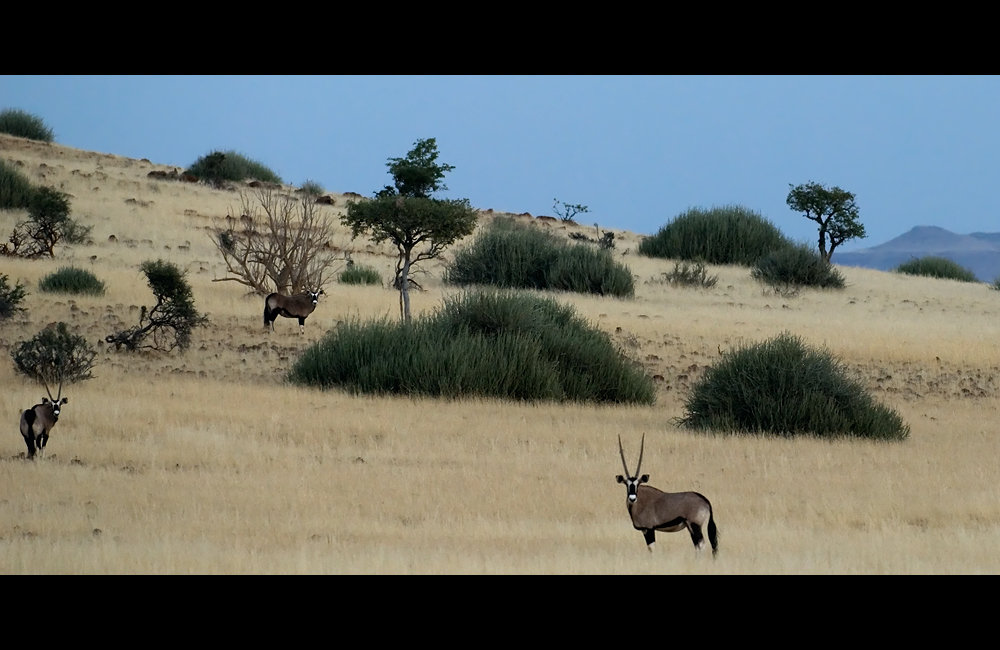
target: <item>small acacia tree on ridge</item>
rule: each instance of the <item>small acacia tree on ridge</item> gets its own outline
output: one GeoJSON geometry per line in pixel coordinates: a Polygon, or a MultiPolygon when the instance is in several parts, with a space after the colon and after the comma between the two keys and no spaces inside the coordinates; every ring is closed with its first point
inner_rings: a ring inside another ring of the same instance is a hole
{"type": "Polygon", "coordinates": [[[397,247],[398,255],[394,284],[400,292],[400,312],[403,320],[410,321],[409,276],[414,266],[425,260],[436,258],[455,241],[472,233],[478,217],[467,199],[441,200],[429,197],[434,191],[447,189],[441,182],[445,173],[452,170],[454,166],[436,163],[438,153],[435,139],[418,140],[406,158],[390,158],[387,164],[394,180],[394,186],[386,186],[371,200],[350,202],[342,223],[351,229],[353,238],[366,233],[375,244],[390,241],[397,247]],[[425,247],[414,252],[418,246],[425,247]]]}
{"type": "Polygon", "coordinates": [[[858,208],[855,202],[855,195],[838,187],[828,189],[823,185],[812,181],[798,186],[791,186],[786,202],[792,210],[803,213],[805,217],[819,223],[819,251],[824,260],[829,263],[836,247],[848,240],[866,237],[865,228],[859,220],[858,208]]]}
{"type": "Polygon", "coordinates": [[[62,241],[74,244],[83,243],[92,230],[92,226],[83,226],[69,217],[70,207],[68,196],[64,193],[49,187],[41,187],[33,190],[28,201],[28,219],[18,224],[9,239],[9,243],[0,248],[0,252],[6,255],[27,258],[36,258],[44,256],[54,257],[54,247],[62,241]]]}
{"type": "Polygon", "coordinates": [[[149,349],[169,352],[176,347],[183,351],[189,347],[193,328],[208,324],[208,318],[198,313],[194,306],[192,290],[184,278],[184,273],[174,264],[161,260],[143,262],[140,268],[147,278],[148,283],[157,301],[153,309],[141,308],[139,324],[127,330],[119,331],[106,337],[106,342],[114,345],[117,350],[124,346],[129,351],[149,349]],[[145,343],[147,336],[152,336],[152,343],[145,343]]]}

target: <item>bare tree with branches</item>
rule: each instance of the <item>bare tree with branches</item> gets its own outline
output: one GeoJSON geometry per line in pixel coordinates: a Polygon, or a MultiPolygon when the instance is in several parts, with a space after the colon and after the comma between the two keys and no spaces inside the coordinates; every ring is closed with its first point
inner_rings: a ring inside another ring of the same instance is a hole
{"type": "Polygon", "coordinates": [[[260,187],[249,193],[246,189],[240,192],[241,203],[238,217],[230,207],[226,228],[216,228],[212,239],[227,265],[227,276],[212,281],[237,281],[263,297],[273,292],[292,295],[308,290],[317,291],[324,286],[332,274],[337,258],[336,250],[331,245],[335,227],[330,215],[311,197],[297,198],[286,192],[260,187]]]}

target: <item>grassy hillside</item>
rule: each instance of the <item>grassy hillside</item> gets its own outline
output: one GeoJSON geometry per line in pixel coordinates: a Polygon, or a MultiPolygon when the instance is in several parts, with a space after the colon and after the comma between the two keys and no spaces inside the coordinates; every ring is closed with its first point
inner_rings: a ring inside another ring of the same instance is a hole
{"type": "MultiPolygon", "coordinates": [[[[263,302],[232,282],[212,282],[225,272],[207,230],[239,205],[237,194],[197,184],[147,179],[147,172],[171,167],[0,135],[0,158],[19,165],[31,180],[72,194],[73,217],[93,227],[93,244],[58,248],[55,260],[24,261],[0,257],[0,274],[28,283],[27,312],[0,325],[0,410],[8,432],[0,437],[0,573],[184,572],[335,573],[995,573],[1000,571],[1000,439],[996,426],[1000,396],[1000,298],[985,286],[842,267],[848,287],[840,292],[806,291],[792,299],[765,292],[744,267],[710,266],[720,279],[713,289],[680,289],[658,281],[674,264],[633,255],[640,236],[615,230],[616,256],[638,276],[634,300],[568,294],[555,295],[605,331],[657,381],[657,402],[651,407],[605,407],[359,397],[290,387],[283,378],[301,351],[342,320],[398,314],[398,293],[375,286],[329,284],[302,337],[294,320],[278,319],[273,335],[263,329],[263,302]],[[726,437],[688,432],[675,426],[687,387],[730,346],[787,331],[832,351],[878,398],[899,411],[912,428],[909,440],[900,444],[726,437]],[[137,268],[143,260],[165,258],[187,270],[197,306],[211,319],[186,354],[118,354],[101,346],[92,380],[63,389],[69,398],[41,462],[26,462],[16,420],[45,393],[14,374],[8,350],[52,321],[64,320],[96,345],[118,325],[132,325],[152,297],[137,268]],[[700,491],[711,500],[722,537],[719,559],[696,556],[687,533],[661,534],[652,557],[628,520],[617,443],[620,434],[633,466],[641,433],[647,433],[643,470],[660,489],[700,491]],[[107,284],[105,295],[71,297],[37,291],[38,280],[69,264],[90,270],[107,284]]],[[[331,243],[391,279],[393,250],[355,240],[343,229],[331,243]]],[[[418,280],[426,291],[412,294],[414,314],[436,308],[457,290],[442,284],[440,263],[418,280]]],[[[531,219],[533,225],[565,236],[593,229],[531,219]]],[[[0,233],[8,233],[23,214],[0,211],[0,233]]],[[[335,194],[334,212],[344,210],[345,197],[335,194]]]]}

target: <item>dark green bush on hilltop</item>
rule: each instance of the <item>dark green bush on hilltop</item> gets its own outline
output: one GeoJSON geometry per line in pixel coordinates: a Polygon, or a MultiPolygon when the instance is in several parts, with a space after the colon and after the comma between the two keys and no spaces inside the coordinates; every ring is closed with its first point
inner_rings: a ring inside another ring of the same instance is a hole
{"type": "Polygon", "coordinates": [[[490,285],[503,288],[548,289],[624,297],[634,296],[634,280],[629,269],[612,258],[611,251],[596,249],[584,244],[571,244],[552,234],[533,227],[518,224],[511,219],[496,219],[476,239],[472,244],[458,252],[454,260],[447,268],[444,281],[457,285],[490,285]]]}
{"type": "Polygon", "coordinates": [[[288,375],[291,382],[325,388],[338,386],[355,393],[395,394],[451,397],[486,397],[521,400],[561,400],[651,404],[656,396],[651,379],[617,350],[607,334],[590,326],[570,307],[532,295],[480,290],[449,299],[436,314],[408,322],[351,322],[341,325],[302,355],[288,375]]]}
{"type": "Polygon", "coordinates": [[[54,141],[54,132],[47,126],[42,118],[20,109],[4,109],[0,114],[0,132],[39,141],[50,142],[54,141]]]}
{"type": "Polygon", "coordinates": [[[231,150],[226,152],[214,151],[197,159],[185,172],[211,184],[218,186],[226,181],[237,182],[252,179],[272,183],[281,183],[283,179],[262,163],[231,150]]]}
{"type": "Polygon", "coordinates": [[[652,257],[699,261],[713,264],[736,264],[748,266],[771,251],[793,245],[772,223],[753,210],[737,205],[710,208],[692,208],[674,218],[654,235],[644,239],[637,248],[640,254],[652,257]]]}
{"type": "Polygon", "coordinates": [[[894,410],[875,401],[860,382],[849,378],[845,367],[828,352],[809,348],[797,337],[784,333],[774,338],[724,353],[722,360],[708,371],[693,387],[685,403],[686,415],[679,421],[684,427],[728,433],[762,434],[789,437],[803,434],[824,437],[856,437],[883,440],[905,440],[909,435],[909,428],[894,410]]]}
{"type": "Polygon", "coordinates": [[[105,284],[89,271],[72,267],[64,267],[39,281],[38,287],[39,291],[46,292],[80,294],[101,296],[105,294],[105,284]]]}
{"type": "Polygon", "coordinates": [[[896,272],[912,275],[916,275],[967,282],[978,282],[974,272],[947,258],[931,256],[911,260],[900,265],[896,268],[896,272]]]}
{"type": "Polygon", "coordinates": [[[7,210],[28,208],[35,189],[30,182],[16,167],[13,163],[0,159],[0,209],[7,210]]]}

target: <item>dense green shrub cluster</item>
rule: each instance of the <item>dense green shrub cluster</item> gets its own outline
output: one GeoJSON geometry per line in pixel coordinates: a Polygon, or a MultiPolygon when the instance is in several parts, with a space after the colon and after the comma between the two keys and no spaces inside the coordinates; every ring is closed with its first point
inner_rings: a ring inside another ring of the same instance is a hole
{"type": "Polygon", "coordinates": [[[339,276],[339,282],[346,284],[381,285],[383,280],[377,270],[367,265],[356,264],[352,264],[345,269],[339,276]]]}
{"type": "Polygon", "coordinates": [[[26,296],[25,286],[18,281],[12,288],[9,283],[9,279],[7,275],[0,275],[0,320],[6,319],[12,317],[16,312],[25,310],[20,304],[26,296]]]}
{"type": "Polygon", "coordinates": [[[197,159],[185,172],[207,182],[217,185],[225,181],[237,182],[252,179],[274,183],[281,183],[283,179],[262,163],[231,150],[226,152],[214,151],[197,159]]]}
{"type": "Polygon", "coordinates": [[[656,396],[651,380],[616,348],[607,334],[587,324],[572,308],[534,295],[479,290],[450,298],[436,314],[407,322],[346,322],[304,353],[289,373],[290,382],[327,388],[337,386],[356,393],[394,394],[455,397],[487,397],[522,400],[563,400],[651,404],[656,396]]]}
{"type": "Polygon", "coordinates": [[[64,267],[48,275],[39,281],[38,287],[39,291],[46,292],[94,295],[99,296],[105,293],[105,284],[89,271],[72,267],[64,267]]]}
{"type": "Polygon", "coordinates": [[[4,109],[0,114],[0,132],[39,141],[50,142],[54,141],[54,133],[45,123],[43,119],[35,115],[20,109],[4,109]]]}
{"type": "Polygon", "coordinates": [[[15,165],[0,158],[0,209],[8,210],[13,209],[25,209],[29,207],[31,199],[34,193],[34,189],[29,180],[20,172],[15,165]]]}
{"type": "Polygon", "coordinates": [[[680,421],[682,425],[696,429],[733,433],[762,434],[788,437],[803,434],[825,437],[858,437],[882,440],[903,440],[909,436],[909,428],[895,411],[875,401],[860,382],[850,379],[841,363],[827,351],[810,349],[797,337],[784,333],[772,339],[724,353],[722,360],[708,371],[693,387],[685,403],[686,414],[680,421]]]}
{"type": "Polygon", "coordinates": [[[608,250],[600,250],[581,244],[572,244],[538,228],[518,224],[511,219],[496,219],[476,239],[471,245],[458,252],[454,260],[446,269],[445,282],[458,285],[490,285],[502,288],[550,289],[624,297],[634,296],[634,281],[630,269],[615,261],[608,250]]]}
{"type": "Polygon", "coordinates": [[[752,266],[751,275],[755,280],[781,291],[793,290],[802,287],[827,288],[843,289],[846,283],[839,271],[823,259],[816,250],[805,244],[800,244],[775,250],[758,259],[752,266]]]}
{"type": "Polygon", "coordinates": [[[944,279],[951,279],[966,282],[978,282],[975,274],[970,270],[947,258],[931,256],[911,260],[900,265],[896,268],[896,272],[907,274],[925,276],[944,279]]]}
{"type": "Polygon", "coordinates": [[[644,239],[637,248],[640,254],[653,257],[688,260],[699,260],[713,264],[737,264],[748,266],[767,253],[793,244],[772,223],[753,210],[737,205],[710,208],[692,208],[674,218],[654,235],[644,239]]]}

